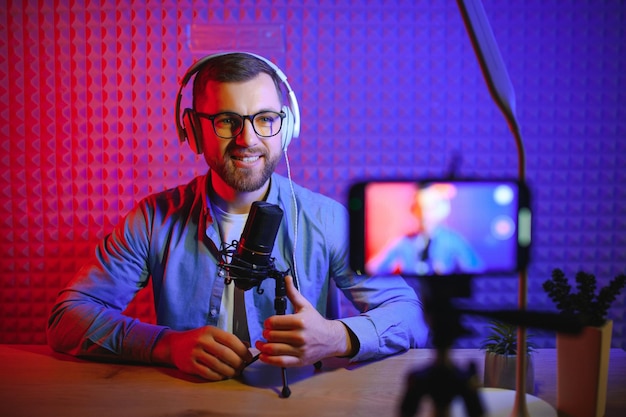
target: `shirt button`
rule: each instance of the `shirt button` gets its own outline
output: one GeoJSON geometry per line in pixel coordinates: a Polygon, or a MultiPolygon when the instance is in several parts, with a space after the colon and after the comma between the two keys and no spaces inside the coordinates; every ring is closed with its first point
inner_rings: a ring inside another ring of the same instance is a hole
{"type": "Polygon", "coordinates": [[[210,311],[210,315],[213,317],[215,317],[217,314],[217,310],[215,309],[211,309],[210,311]]]}

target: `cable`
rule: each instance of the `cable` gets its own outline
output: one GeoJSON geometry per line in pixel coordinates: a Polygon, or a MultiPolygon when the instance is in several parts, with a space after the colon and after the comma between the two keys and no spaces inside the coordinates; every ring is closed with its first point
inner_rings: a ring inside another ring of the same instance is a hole
{"type": "Polygon", "coordinates": [[[284,153],[286,164],[288,177],[291,193],[294,210],[295,214],[294,227],[293,252],[292,256],[293,268],[293,277],[295,286],[298,290],[300,289],[298,277],[296,257],[296,253],[298,234],[298,206],[294,188],[291,173],[290,165],[287,151],[285,148],[284,153]]]}

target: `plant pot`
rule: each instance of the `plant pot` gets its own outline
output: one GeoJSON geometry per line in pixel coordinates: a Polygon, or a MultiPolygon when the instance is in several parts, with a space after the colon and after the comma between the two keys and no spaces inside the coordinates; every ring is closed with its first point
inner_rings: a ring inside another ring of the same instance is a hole
{"type": "Polygon", "coordinates": [[[608,319],[602,327],[585,327],[580,335],[569,335],[557,334],[557,409],[561,415],[568,417],[603,417],[605,412],[608,375],[608,370],[613,322],[608,319]]]}
{"type": "MultiPolygon", "coordinates": [[[[516,369],[517,355],[505,355],[489,352],[485,352],[484,375],[484,387],[500,388],[516,390],[516,369]]],[[[526,362],[526,392],[530,394],[534,394],[534,368],[532,355],[528,355],[526,362]]]]}

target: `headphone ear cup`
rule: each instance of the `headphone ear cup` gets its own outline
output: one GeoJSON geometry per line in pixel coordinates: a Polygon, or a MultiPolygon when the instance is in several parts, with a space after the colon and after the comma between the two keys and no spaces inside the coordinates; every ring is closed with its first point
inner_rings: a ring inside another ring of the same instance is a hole
{"type": "Polygon", "coordinates": [[[283,106],[282,110],[286,115],[283,121],[283,125],[281,129],[282,137],[282,148],[285,152],[293,137],[294,129],[294,116],[291,110],[288,106],[283,106]]]}
{"type": "Polygon", "coordinates": [[[203,152],[202,149],[203,138],[200,120],[199,119],[195,111],[187,107],[184,111],[182,119],[183,119],[184,131],[188,142],[191,148],[196,154],[200,154],[203,152]]]}

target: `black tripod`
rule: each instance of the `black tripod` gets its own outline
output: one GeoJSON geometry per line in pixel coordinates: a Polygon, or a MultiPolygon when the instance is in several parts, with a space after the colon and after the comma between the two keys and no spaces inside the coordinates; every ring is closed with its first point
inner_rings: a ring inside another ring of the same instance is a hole
{"type": "Polygon", "coordinates": [[[450,300],[453,298],[468,298],[471,294],[471,275],[432,277],[424,277],[421,282],[426,285],[422,288],[425,315],[430,326],[433,342],[437,355],[432,364],[423,370],[418,370],[410,373],[407,380],[407,386],[400,410],[400,417],[413,417],[422,398],[430,395],[434,404],[436,417],[448,416],[449,408],[453,399],[459,396],[463,399],[468,417],[481,417],[484,413],[484,408],[478,393],[479,383],[476,373],[476,367],[473,363],[465,370],[460,370],[453,365],[448,354],[450,348],[456,339],[467,331],[460,324],[460,317],[463,313],[493,318],[526,328],[530,327],[570,334],[578,334],[582,328],[582,322],[577,318],[556,313],[521,310],[487,310],[457,309],[450,300]]]}
{"type": "Polygon", "coordinates": [[[437,355],[432,364],[424,369],[411,372],[408,376],[405,394],[401,404],[400,417],[410,417],[414,416],[422,399],[427,396],[432,399],[436,417],[448,417],[451,402],[459,395],[463,400],[469,417],[479,417],[483,415],[484,409],[478,393],[479,383],[476,374],[476,368],[473,363],[465,370],[458,369],[451,361],[448,354],[450,347],[457,338],[465,332],[460,323],[460,312],[453,307],[450,298],[457,296],[469,296],[470,290],[470,277],[463,276],[450,278],[437,277],[423,279],[426,286],[424,293],[424,310],[429,323],[437,355]]]}

